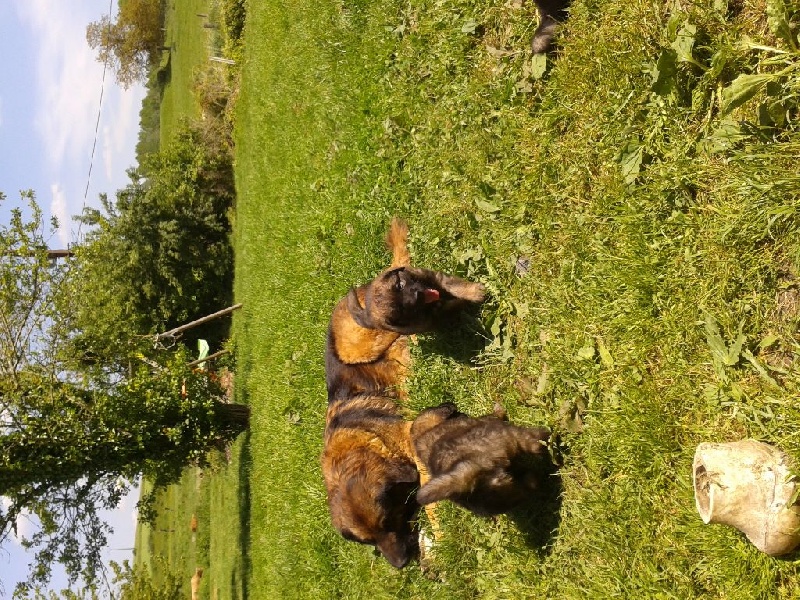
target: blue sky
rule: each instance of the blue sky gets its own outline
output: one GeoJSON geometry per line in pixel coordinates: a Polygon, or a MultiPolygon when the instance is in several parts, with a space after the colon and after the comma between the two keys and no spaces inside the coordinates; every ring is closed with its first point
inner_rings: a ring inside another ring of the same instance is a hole
{"type": "MultiPolygon", "coordinates": [[[[4,0],[0,5],[0,111],[0,189],[12,200],[17,200],[19,189],[33,189],[42,208],[59,219],[60,229],[52,247],[75,242],[77,227],[70,217],[81,212],[88,180],[87,204],[97,206],[100,192],[112,195],[127,183],[126,168],[135,165],[135,149],[143,88],[124,91],[115,83],[112,72],[107,72],[91,178],[89,173],[100,99],[103,68],[84,39],[86,26],[109,12],[109,0],[82,0],[76,3],[57,0],[4,0]]],[[[112,14],[117,10],[114,2],[112,14]]]]}
{"type": "MultiPolygon", "coordinates": [[[[0,223],[7,223],[9,207],[18,204],[19,190],[32,189],[47,217],[54,216],[59,220],[59,229],[49,246],[62,248],[77,241],[78,227],[70,217],[81,212],[83,205],[98,206],[99,193],[113,194],[127,183],[126,169],[136,164],[135,153],[143,88],[139,87],[126,91],[117,86],[112,71],[107,71],[92,169],[89,179],[104,69],[85,40],[86,25],[109,13],[109,0],[3,0],[0,4],[0,115],[0,189],[8,198],[0,206],[0,223]]],[[[107,518],[115,530],[107,555],[117,561],[130,557],[133,544],[135,525],[134,507],[139,493],[135,493],[107,518]]],[[[12,594],[16,578],[27,575],[29,558],[15,541],[0,546],[0,576],[7,598],[12,594]]],[[[36,524],[21,519],[19,531],[22,535],[36,524]]],[[[62,589],[63,579],[54,581],[53,589],[62,589]]],[[[117,6],[114,0],[110,14],[116,16],[117,6]]]]}

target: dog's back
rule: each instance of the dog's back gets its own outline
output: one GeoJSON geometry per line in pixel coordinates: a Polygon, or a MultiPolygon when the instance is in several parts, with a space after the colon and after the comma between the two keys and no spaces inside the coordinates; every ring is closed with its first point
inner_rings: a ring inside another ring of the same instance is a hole
{"type": "Polygon", "coordinates": [[[475,419],[456,411],[453,405],[448,404],[421,412],[410,431],[417,458],[426,466],[431,478],[418,492],[417,501],[424,505],[441,500],[448,499],[478,514],[487,516],[507,512],[522,503],[540,486],[542,478],[551,469],[552,463],[546,445],[549,434],[548,429],[519,427],[493,415],[475,419]]]}

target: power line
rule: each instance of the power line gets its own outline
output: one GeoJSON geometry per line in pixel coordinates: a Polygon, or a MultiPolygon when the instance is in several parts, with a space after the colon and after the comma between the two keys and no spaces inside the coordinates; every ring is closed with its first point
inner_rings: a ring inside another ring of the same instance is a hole
{"type": "MultiPolygon", "coordinates": [[[[103,72],[102,76],[98,109],[94,138],[90,159],[90,163],[87,178],[87,182],[85,190],[81,212],[83,214],[87,203],[89,187],[90,185],[97,142],[99,134],[99,128],[102,111],[105,84],[108,65],[108,56],[103,63],[103,72]]],[[[110,30],[114,0],[109,0],[108,19],[108,26],[110,30]]],[[[79,220],[78,230],[76,236],[79,240],[81,230],[82,222],[79,220]]]]}

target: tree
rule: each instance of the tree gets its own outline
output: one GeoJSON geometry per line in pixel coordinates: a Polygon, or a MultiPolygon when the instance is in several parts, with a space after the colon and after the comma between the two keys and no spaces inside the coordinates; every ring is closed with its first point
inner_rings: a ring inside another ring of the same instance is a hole
{"type": "MultiPolygon", "coordinates": [[[[206,315],[230,304],[233,275],[233,254],[229,239],[230,227],[228,212],[235,195],[230,157],[224,149],[215,149],[202,142],[199,131],[184,126],[165,150],[147,157],[139,170],[129,170],[130,184],[117,192],[115,203],[101,195],[102,210],[87,208],[79,219],[91,229],[82,245],[76,249],[70,276],[72,291],[66,300],[81,299],[70,311],[75,318],[72,328],[76,333],[71,340],[74,353],[109,368],[127,369],[132,347],[137,351],[140,338],[206,315]]],[[[220,341],[220,325],[216,323],[191,334],[206,337],[211,343],[220,341]]]]}
{"type": "Polygon", "coordinates": [[[161,574],[160,582],[156,583],[146,567],[132,567],[128,561],[123,561],[122,565],[112,562],[111,566],[115,574],[114,581],[118,586],[117,597],[121,600],[183,600],[186,596],[183,586],[175,573],[170,570],[164,558],[157,556],[153,558],[154,565],[161,574]]]}
{"type": "MultiPolygon", "coordinates": [[[[51,335],[56,331],[48,327],[46,323],[56,320],[55,296],[65,276],[65,265],[50,260],[47,248],[47,236],[55,231],[57,222],[51,222],[49,231],[45,226],[42,212],[36,203],[34,193],[22,192],[20,205],[11,208],[9,224],[0,230],[0,342],[0,377],[13,375],[27,369],[44,370],[53,363],[53,347],[51,335]]],[[[0,398],[0,420],[3,416],[4,407],[0,398]]],[[[0,202],[6,202],[6,196],[0,191],[0,202]]]]}
{"type": "Polygon", "coordinates": [[[116,21],[112,21],[108,16],[104,16],[98,21],[90,23],[87,27],[86,38],[90,48],[98,50],[98,61],[108,65],[115,71],[117,82],[126,89],[137,82],[146,82],[148,73],[162,48],[163,38],[163,12],[161,0],[127,0],[120,3],[116,21]]]}
{"type": "MultiPolygon", "coordinates": [[[[132,361],[126,374],[102,367],[84,371],[69,353],[75,319],[64,312],[80,302],[65,302],[60,296],[75,292],[68,265],[53,265],[47,256],[42,214],[32,194],[26,194],[28,219],[21,208],[14,208],[9,226],[0,226],[0,495],[6,499],[0,514],[0,544],[16,531],[17,518],[27,513],[37,516],[42,528],[23,543],[36,551],[35,564],[27,585],[32,589],[49,581],[52,563],[62,562],[72,582],[79,577],[91,583],[102,568],[100,552],[111,529],[98,518],[98,510],[116,507],[135,479],[144,473],[158,489],[177,480],[185,465],[204,462],[209,451],[231,440],[248,426],[249,408],[222,402],[223,392],[216,381],[188,367],[189,358],[181,347],[175,352],[154,354],[144,340],[128,349],[132,361]]],[[[140,503],[140,515],[152,517],[152,494],[140,503]]]]}

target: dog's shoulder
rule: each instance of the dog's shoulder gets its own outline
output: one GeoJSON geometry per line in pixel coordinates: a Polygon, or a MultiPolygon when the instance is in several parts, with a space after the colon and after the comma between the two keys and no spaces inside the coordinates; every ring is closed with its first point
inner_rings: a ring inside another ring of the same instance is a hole
{"type": "Polygon", "coordinates": [[[327,334],[325,358],[326,381],[329,401],[362,393],[384,393],[394,394],[406,371],[409,360],[407,340],[396,332],[364,328],[357,324],[348,311],[345,298],[337,304],[333,312],[327,334]]]}
{"type": "Polygon", "coordinates": [[[343,364],[358,364],[371,363],[379,360],[393,342],[399,337],[398,333],[386,330],[365,328],[358,324],[348,310],[346,299],[342,299],[336,306],[333,312],[328,333],[328,344],[329,348],[343,364]]]}

